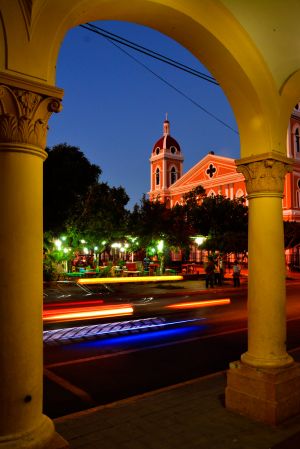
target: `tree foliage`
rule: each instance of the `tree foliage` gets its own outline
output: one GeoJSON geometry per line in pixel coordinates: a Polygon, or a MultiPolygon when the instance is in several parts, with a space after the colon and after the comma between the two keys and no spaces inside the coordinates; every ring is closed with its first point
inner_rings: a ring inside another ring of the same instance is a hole
{"type": "Polygon", "coordinates": [[[171,222],[170,217],[170,209],[167,208],[166,205],[158,201],[149,201],[144,195],[139,205],[137,203],[130,214],[128,222],[128,232],[131,234],[139,237],[141,247],[145,247],[149,245],[151,241],[155,240],[164,239],[169,234],[171,222]]]}
{"type": "Polygon", "coordinates": [[[202,185],[199,185],[193,189],[189,192],[183,195],[184,204],[190,209],[199,206],[204,198],[206,197],[206,192],[202,185]]]}
{"type": "Polygon", "coordinates": [[[208,237],[203,246],[203,248],[210,250],[218,250],[224,252],[241,252],[247,250],[248,209],[244,204],[245,200],[242,198],[231,200],[221,195],[204,197],[201,204],[190,203],[186,203],[187,219],[189,221],[194,233],[208,237]]]}
{"type": "Polygon", "coordinates": [[[223,252],[241,252],[247,250],[248,209],[244,204],[244,199],[239,199],[231,200],[220,195],[213,197],[205,197],[201,186],[186,196],[187,202],[183,205],[178,205],[170,209],[160,202],[151,202],[144,197],[140,205],[136,205],[129,219],[129,227],[134,233],[140,237],[141,243],[145,248],[151,241],[162,239],[170,246],[176,248],[187,249],[191,242],[191,237],[198,235],[208,236],[203,247],[209,250],[219,250],[223,252]]]}
{"type": "Polygon", "coordinates": [[[82,199],[82,201],[78,202],[76,210],[68,221],[68,227],[75,229],[81,236],[95,245],[104,240],[108,241],[121,239],[126,232],[128,216],[129,212],[125,208],[129,198],[123,187],[111,187],[106,183],[99,183],[90,187],[88,191],[82,199]]]}
{"type": "Polygon", "coordinates": [[[106,183],[100,183],[99,178],[101,171],[100,167],[89,162],[79,148],[70,146],[66,144],[61,144],[47,150],[48,156],[44,166],[44,226],[45,232],[50,231],[54,234],[67,232],[74,244],[82,238],[94,241],[101,239],[106,240],[112,237],[117,238],[124,232],[128,213],[125,208],[129,198],[123,187],[111,187],[106,183]]]}
{"type": "Polygon", "coordinates": [[[145,198],[145,195],[141,201],[140,205],[136,205],[130,215],[128,225],[128,229],[140,237],[142,245],[147,246],[152,241],[162,239],[170,246],[176,248],[185,246],[190,243],[190,237],[192,234],[192,229],[186,218],[186,211],[183,206],[177,205],[172,208],[168,208],[165,204],[158,201],[153,202],[145,198]]]}
{"type": "Polygon", "coordinates": [[[288,221],[284,221],[284,238],[285,248],[288,249],[300,244],[300,223],[294,221],[290,222],[288,221]]]}
{"type": "Polygon", "coordinates": [[[79,148],[64,143],[46,149],[48,156],[44,164],[44,231],[63,232],[66,221],[72,214],[78,203],[84,197],[91,186],[97,184],[101,171],[98,166],[90,163],[79,148]]]}

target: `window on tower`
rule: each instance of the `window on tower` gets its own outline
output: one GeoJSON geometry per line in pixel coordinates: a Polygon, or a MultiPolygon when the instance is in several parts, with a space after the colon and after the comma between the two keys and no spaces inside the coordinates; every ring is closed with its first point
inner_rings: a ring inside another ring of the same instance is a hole
{"type": "Polygon", "coordinates": [[[159,186],[160,182],[160,171],[158,167],[155,172],[155,182],[156,186],[159,186]]]}
{"type": "Polygon", "coordinates": [[[175,183],[177,179],[177,174],[175,166],[174,168],[173,166],[170,172],[170,184],[171,184],[175,183]]]}
{"type": "Polygon", "coordinates": [[[296,128],[295,133],[295,151],[298,156],[300,152],[300,137],[299,128],[296,128]]]}

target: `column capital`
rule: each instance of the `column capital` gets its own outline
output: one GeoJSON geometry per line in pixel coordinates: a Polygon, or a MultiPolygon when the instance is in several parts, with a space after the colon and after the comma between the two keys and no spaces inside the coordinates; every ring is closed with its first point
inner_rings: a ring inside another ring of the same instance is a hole
{"type": "Polygon", "coordinates": [[[237,167],[237,171],[243,174],[245,178],[248,195],[248,198],[263,196],[273,196],[282,197],[284,188],[284,180],[286,173],[293,171],[293,159],[288,158],[280,153],[269,152],[271,153],[265,153],[257,156],[253,156],[235,161],[237,167]]]}
{"type": "Polygon", "coordinates": [[[61,102],[63,94],[62,90],[51,86],[29,81],[30,80],[15,77],[5,74],[0,74],[0,151],[23,151],[38,154],[45,159],[45,152],[46,140],[48,128],[48,120],[53,112],[57,113],[62,109],[61,102]]]}

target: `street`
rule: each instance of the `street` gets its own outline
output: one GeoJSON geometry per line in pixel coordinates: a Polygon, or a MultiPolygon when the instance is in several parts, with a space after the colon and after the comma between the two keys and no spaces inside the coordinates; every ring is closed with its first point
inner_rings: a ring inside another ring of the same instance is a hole
{"type": "MultiPolygon", "coordinates": [[[[209,299],[230,298],[232,304],[186,311],[179,316],[175,314],[171,325],[152,330],[140,332],[136,330],[120,334],[116,332],[108,337],[55,346],[45,345],[44,358],[44,412],[51,417],[60,416],[97,405],[104,404],[215,372],[227,369],[229,362],[239,359],[241,354],[247,349],[247,322],[246,285],[238,289],[228,288],[205,290],[191,296],[193,301],[209,299]]],[[[300,283],[294,281],[287,283],[287,350],[300,346],[300,306],[299,297],[300,283]]]]}

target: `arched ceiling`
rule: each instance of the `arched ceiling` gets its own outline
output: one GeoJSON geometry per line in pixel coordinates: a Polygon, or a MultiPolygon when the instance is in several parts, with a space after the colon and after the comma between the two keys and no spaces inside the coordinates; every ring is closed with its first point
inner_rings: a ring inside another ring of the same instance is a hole
{"type": "Polygon", "coordinates": [[[60,45],[69,29],[82,23],[100,20],[125,20],[149,26],[175,39],[193,53],[210,71],[219,81],[235,113],[241,137],[241,155],[246,156],[273,151],[285,154],[286,129],[291,109],[300,97],[300,91],[297,72],[300,68],[300,41],[297,35],[297,17],[300,17],[300,0],[287,0],[283,2],[273,2],[254,0],[135,0],[53,0],[0,0],[0,26],[2,37],[0,41],[0,71],[16,76],[23,77],[51,85],[55,84],[55,67],[60,45]]]}

